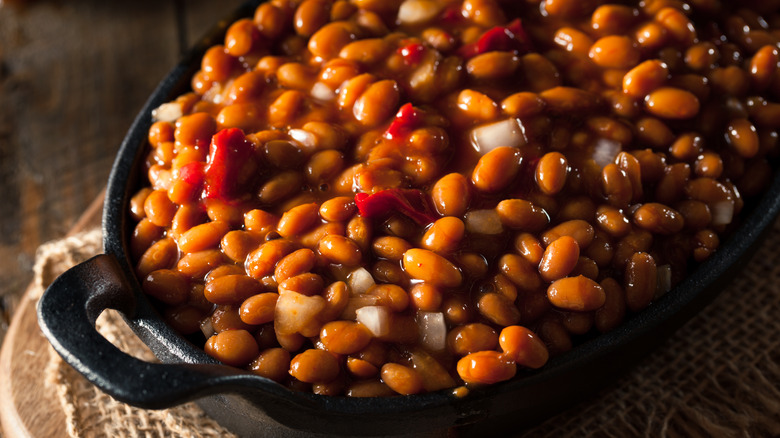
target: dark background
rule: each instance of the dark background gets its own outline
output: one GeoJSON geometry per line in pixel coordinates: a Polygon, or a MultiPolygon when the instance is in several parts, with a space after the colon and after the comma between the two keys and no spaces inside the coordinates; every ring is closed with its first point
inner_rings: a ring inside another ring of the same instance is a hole
{"type": "Polygon", "coordinates": [[[31,279],[36,248],[43,243],[63,236],[103,189],[115,154],[128,127],[148,96],[163,77],[178,61],[182,53],[219,20],[244,1],[238,0],[144,0],[122,1],[86,0],[0,0],[0,340],[4,335],[14,308],[31,279]]]}

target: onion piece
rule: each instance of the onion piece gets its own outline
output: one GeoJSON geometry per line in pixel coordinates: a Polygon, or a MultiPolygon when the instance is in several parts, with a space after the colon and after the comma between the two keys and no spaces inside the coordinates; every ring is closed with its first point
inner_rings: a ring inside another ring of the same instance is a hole
{"type": "Polygon", "coordinates": [[[159,121],[166,122],[175,122],[179,118],[183,116],[183,110],[181,102],[169,102],[161,105],[153,110],[152,111],[152,118],[155,122],[159,121]]]}
{"type": "Polygon", "coordinates": [[[207,339],[216,334],[216,332],[212,325],[211,318],[204,318],[200,323],[200,329],[203,334],[205,337],[207,339]]]}
{"type": "Polygon", "coordinates": [[[477,152],[483,155],[500,146],[519,147],[525,145],[527,141],[524,127],[519,119],[514,118],[510,118],[505,120],[484,125],[473,128],[469,136],[473,146],[477,152]]]}
{"type": "Polygon", "coordinates": [[[299,143],[303,146],[305,150],[314,150],[317,146],[317,137],[312,133],[303,129],[290,129],[287,134],[294,140],[299,143]]]}
{"type": "Polygon", "coordinates": [[[368,306],[375,306],[378,300],[378,297],[371,295],[360,295],[356,296],[349,297],[347,304],[339,317],[345,320],[356,320],[358,310],[368,306]]]}
{"type": "Polygon", "coordinates": [[[495,209],[486,209],[484,210],[476,210],[467,212],[464,219],[466,228],[469,233],[484,234],[493,235],[503,233],[503,227],[499,215],[495,209]]]}
{"type": "Polygon", "coordinates": [[[314,336],[318,333],[321,324],[317,322],[317,317],[327,304],[323,297],[318,295],[308,296],[288,290],[282,289],[279,293],[274,312],[274,329],[277,334],[284,335],[299,333],[307,337],[314,336]]]}
{"type": "Polygon", "coordinates": [[[621,144],[617,141],[601,138],[596,141],[593,152],[593,160],[602,168],[614,161],[617,154],[621,152],[621,144]]]}
{"type": "Polygon", "coordinates": [[[356,320],[368,328],[374,337],[380,337],[389,334],[390,328],[390,311],[384,306],[365,306],[356,310],[356,320]]]}
{"type": "Polygon", "coordinates": [[[420,342],[427,350],[435,352],[444,350],[446,346],[446,336],[447,332],[444,314],[440,312],[431,312],[419,311],[415,318],[419,328],[420,342]]]}
{"type": "Polygon", "coordinates": [[[653,298],[657,298],[662,296],[671,290],[672,285],[671,266],[667,264],[657,267],[657,279],[655,297],[653,298]]]}
{"type": "Polygon", "coordinates": [[[331,89],[328,85],[322,82],[318,81],[311,87],[310,93],[312,97],[318,100],[327,102],[331,101],[336,98],[337,95],[335,91],[331,89]]]}
{"type": "Polygon", "coordinates": [[[429,0],[405,0],[400,6],[398,10],[398,21],[402,24],[418,24],[434,19],[441,9],[440,3],[429,0]]]}
{"type": "Polygon", "coordinates": [[[730,224],[733,218],[734,212],[734,202],[730,200],[727,200],[714,203],[710,206],[712,211],[712,225],[726,225],[730,224]]]}
{"type": "Polygon", "coordinates": [[[352,295],[362,295],[369,289],[375,285],[375,281],[373,277],[366,269],[361,267],[361,268],[356,269],[349,274],[347,278],[347,282],[350,288],[352,295]]]}

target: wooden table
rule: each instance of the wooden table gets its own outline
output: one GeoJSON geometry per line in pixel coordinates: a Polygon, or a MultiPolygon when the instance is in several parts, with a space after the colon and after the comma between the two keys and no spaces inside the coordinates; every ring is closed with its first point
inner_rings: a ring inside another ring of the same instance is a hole
{"type": "Polygon", "coordinates": [[[41,243],[64,236],[101,193],[120,143],[132,120],[156,85],[178,60],[181,54],[222,17],[240,4],[243,0],[102,1],[0,0],[0,195],[0,343],[7,332],[9,323],[32,276],[35,251],[41,243]]]}
{"type": "Polygon", "coordinates": [[[30,281],[36,248],[43,242],[63,236],[103,188],[120,142],[134,117],[159,80],[175,65],[181,53],[220,18],[240,4],[242,0],[101,1],[0,0],[0,194],[0,318],[0,340],[4,335],[18,298],[30,281]]]}

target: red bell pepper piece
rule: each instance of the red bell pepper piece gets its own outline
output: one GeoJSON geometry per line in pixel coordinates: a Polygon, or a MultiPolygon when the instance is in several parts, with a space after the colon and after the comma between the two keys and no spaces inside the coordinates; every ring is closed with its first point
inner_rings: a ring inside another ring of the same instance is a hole
{"type": "Polygon", "coordinates": [[[397,51],[403,58],[405,64],[409,66],[416,65],[420,63],[425,53],[426,48],[423,44],[418,42],[414,42],[400,47],[397,51]]]}
{"type": "Polygon", "coordinates": [[[411,103],[406,103],[398,111],[395,118],[384,133],[384,137],[390,140],[397,139],[401,139],[410,134],[413,130],[421,125],[423,120],[423,115],[421,111],[414,107],[413,107],[411,103]]]}
{"type": "Polygon", "coordinates": [[[513,51],[519,54],[524,53],[528,51],[530,41],[522,26],[520,19],[516,19],[506,26],[496,26],[483,33],[477,41],[464,45],[456,52],[465,59],[469,59],[478,55],[492,51],[513,51]]]}
{"type": "Polygon", "coordinates": [[[216,133],[212,138],[205,174],[205,182],[203,194],[205,198],[217,198],[225,201],[234,199],[239,195],[242,183],[238,180],[242,169],[252,158],[254,149],[252,143],[247,140],[243,132],[237,128],[227,128],[216,133]]]}
{"type": "Polygon", "coordinates": [[[205,181],[205,163],[199,162],[191,162],[181,167],[178,172],[178,180],[187,184],[179,188],[179,189],[184,191],[182,196],[191,201],[199,199],[202,194],[205,181]]]}
{"type": "Polygon", "coordinates": [[[355,195],[355,203],[361,216],[368,218],[381,218],[386,216],[393,212],[398,212],[407,216],[421,226],[425,226],[436,221],[439,217],[434,211],[426,194],[421,191],[413,189],[386,189],[373,194],[359,193],[355,195]]]}

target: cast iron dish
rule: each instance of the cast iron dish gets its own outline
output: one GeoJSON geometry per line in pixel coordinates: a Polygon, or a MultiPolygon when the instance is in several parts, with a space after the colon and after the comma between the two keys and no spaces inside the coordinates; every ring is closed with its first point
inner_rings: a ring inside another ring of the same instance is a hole
{"type": "Polygon", "coordinates": [[[723,286],[722,280],[732,277],[744,263],[763,232],[767,230],[780,209],[780,175],[776,176],[764,196],[746,205],[741,222],[712,257],[698,267],[685,281],[615,330],[592,339],[555,358],[539,371],[522,373],[517,379],[480,389],[472,389],[466,397],[458,398],[449,390],[420,395],[383,398],[359,398],[331,397],[291,391],[270,380],[219,364],[166,325],[147,299],[134,275],[127,249],[132,227],[127,212],[129,199],[141,184],[139,173],[152,110],[185,91],[204,51],[223,37],[227,23],[251,14],[258,2],[249,2],[225,20],[165,78],[142,109],[123,142],[109,178],[103,217],[104,253],[73,268],[56,280],[42,297],[38,310],[40,325],[58,353],[91,382],[120,401],[144,408],[165,408],[193,400],[222,425],[243,436],[288,436],[311,433],[349,435],[445,435],[456,426],[461,434],[509,426],[515,431],[552,415],[606,386],[659,344],[716,296],[723,286]],[[163,364],[142,362],[118,350],[93,328],[97,316],[107,308],[119,310],[138,337],[150,347],[163,364]]]}

